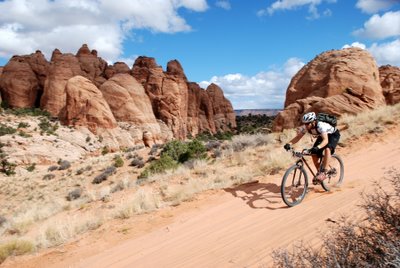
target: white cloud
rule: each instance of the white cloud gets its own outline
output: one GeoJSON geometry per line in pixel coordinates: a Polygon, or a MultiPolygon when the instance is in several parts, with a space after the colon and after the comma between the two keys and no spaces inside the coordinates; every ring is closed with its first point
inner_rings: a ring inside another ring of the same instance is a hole
{"type": "Polygon", "coordinates": [[[388,64],[396,66],[400,66],[400,39],[396,39],[396,40],[382,44],[373,43],[368,49],[374,57],[376,59],[378,66],[384,65],[388,64]]]}
{"type": "Polygon", "coordinates": [[[283,108],[287,88],[293,75],[297,73],[304,64],[302,61],[296,58],[289,58],[282,68],[260,72],[253,76],[248,76],[241,74],[229,74],[218,77],[216,76],[212,77],[210,81],[204,81],[200,83],[201,87],[206,88],[210,83],[214,83],[220,86],[223,90],[225,95],[232,103],[234,109],[250,109],[273,108],[283,108]]]}
{"type": "Polygon", "coordinates": [[[350,45],[347,44],[342,47],[343,48],[357,47],[362,49],[366,49],[366,45],[362,43],[356,42],[354,42],[350,45]]]}
{"type": "MultiPolygon", "coordinates": [[[[306,18],[309,19],[316,19],[320,17],[322,15],[320,15],[317,7],[324,2],[330,3],[334,3],[337,1],[335,0],[278,0],[271,4],[268,8],[258,11],[257,15],[262,16],[267,14],[272,15],[276,12],[282,10],[293,10],[303,6],[308,6],[308,11],[310,15],[306,18]]],[[[323,13],[324,16],[329,16],[331,15],[331,11],[326,9],[323,13]]]]}
{"type": "Polygon", "coordinates": [[[359,29],[353,32],[354,35],[362,37],[377,39],[381,39],[398,36],[400,35],[400,11],[392,12],[391,11],[386,13],[382,16],[378,15],[374,15],[364,24],[364,28],[359,29]]]}
{"type": "Polygon", "coordinates": [[[371,14],[375,13],[381,10],[386,10],[388,9],[397,3],[398,3],[398,0],[358,0],[356,6],[358,8],[362,10],[363,12],[371,14]]]}
{"type": "Polygon", "coordinates": [[[220,0],[216,1],[215,5],[218,7],[228,10],[232,9],[231,8],[231,5],[229,1],[227,0],[220,0]]]}
{"type": "Polygon", "coordinates": [[[14,54],[27,54],[39,49],[48,57],[55,48],[59,48],[62,52],[76,52],[83,43],[88,44],[90,48],[95,48],[104,59],[110,62],[117,60],[122,53],[122,42],[137,29],[147,29],[155,32],[172,33],[191,30],[190,26],[177,12],[179,8],[185,8],[197,12],[205,11],[208,7],[206,0],[119,0],[117,4],[112,0],[58,0],[54,1],[44,0],[9,0],[0,2],[0,57],[8,58],[14,54]]]}

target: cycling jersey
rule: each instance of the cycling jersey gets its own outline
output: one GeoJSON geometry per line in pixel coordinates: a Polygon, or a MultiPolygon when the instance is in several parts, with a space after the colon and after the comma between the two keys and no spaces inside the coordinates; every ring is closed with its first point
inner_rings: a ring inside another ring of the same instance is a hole
{"type": "MultiPolygon", "coordinates": [[[[315,135],[319,135],[323,133],[332,134],[336,131],[336,128],[330,125],[329,123],[317,121],[317,123],[316,128],[312,128],[310,131],[310,134],[315,135]]],[[[305,126],[303,125],[298,129],[298,133],[306,134],[308,132],[305,126]]]]}

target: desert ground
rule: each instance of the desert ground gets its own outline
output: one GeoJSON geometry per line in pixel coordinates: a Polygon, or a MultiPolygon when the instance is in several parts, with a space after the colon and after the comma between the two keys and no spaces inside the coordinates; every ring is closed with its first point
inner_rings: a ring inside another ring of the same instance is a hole
{"type": "Polygon", "coordinates": [[[339,147],[338,152],[345,162],[345,176],[343,186],[331,192],[325,192],[320,185],[315,186],[311,185],[310,191],[300,205],[290,208],[285,205],[280,196],[280,183],[284,170],[276,174],[254,177],[252,182],[217,190],[209,190],[198,194],[193,198],[178,205],[160,209],[123,220],[115,219],[69,243],[39,251],[33,254],[8,258],[0,267],[227,267],[269,267],[273,265],[271,253],[274,249],[290,247],[295,242],[304,241],[317,247],[321,242],[321,235],[343,215],[353,220],[364,216],[359,206],[362,201],[361,193],[371,191],[375,181],[381,180],[391,168],[400,169],[400,143],[399,138],[400,128],[396,125],[390,125],[386,130],[356,138],[343,147],[339,147]]]}

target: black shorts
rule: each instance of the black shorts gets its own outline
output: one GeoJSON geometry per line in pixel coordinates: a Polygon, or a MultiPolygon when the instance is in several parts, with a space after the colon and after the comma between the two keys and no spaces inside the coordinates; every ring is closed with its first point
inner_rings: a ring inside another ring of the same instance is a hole
{"type": "MultiPolygon", "coordinates": [[[[330,148],[331,152],[331,154],[334,154],[335,150],[336,147],[340,138],[340,134],[339,130],[336,130],[334,133],[330,134],[328,134],[328,144],[324,147],[319,150],[318,150],[317,154],[320,158],[321,157],[323,156],[323,152],[325,148],[330,148]]],[[[318,146],[322,141],[322,137],[320,136],[319,135],[313,146],[318,146]]]]}

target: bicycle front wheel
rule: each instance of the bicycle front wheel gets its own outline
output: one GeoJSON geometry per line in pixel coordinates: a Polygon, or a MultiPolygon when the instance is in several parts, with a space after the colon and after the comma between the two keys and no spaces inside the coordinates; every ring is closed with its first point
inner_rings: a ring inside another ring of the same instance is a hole
{"type": "Polygon", "coordinates": [[[344,166],[343,162],[339,156],[337,155],[332,155],[330,162],[327,168],[327,175],[326,173],[327,178],[326,179],[322,181],[322,187],[323,187],[325,191],[329,191],[336,187],[339,187],[343,181],[344,175],[344,166]]]}
{"type": "Polygon", "coordinates": [[[302,202],[307,192],[308,184],[308,178],[304,168],[297,165],[294,165],[288,169],[285,173],[282,180],[281,188],[281,192],[282,198],[286,205],[290,207],[294,206],[302,202]]]}

